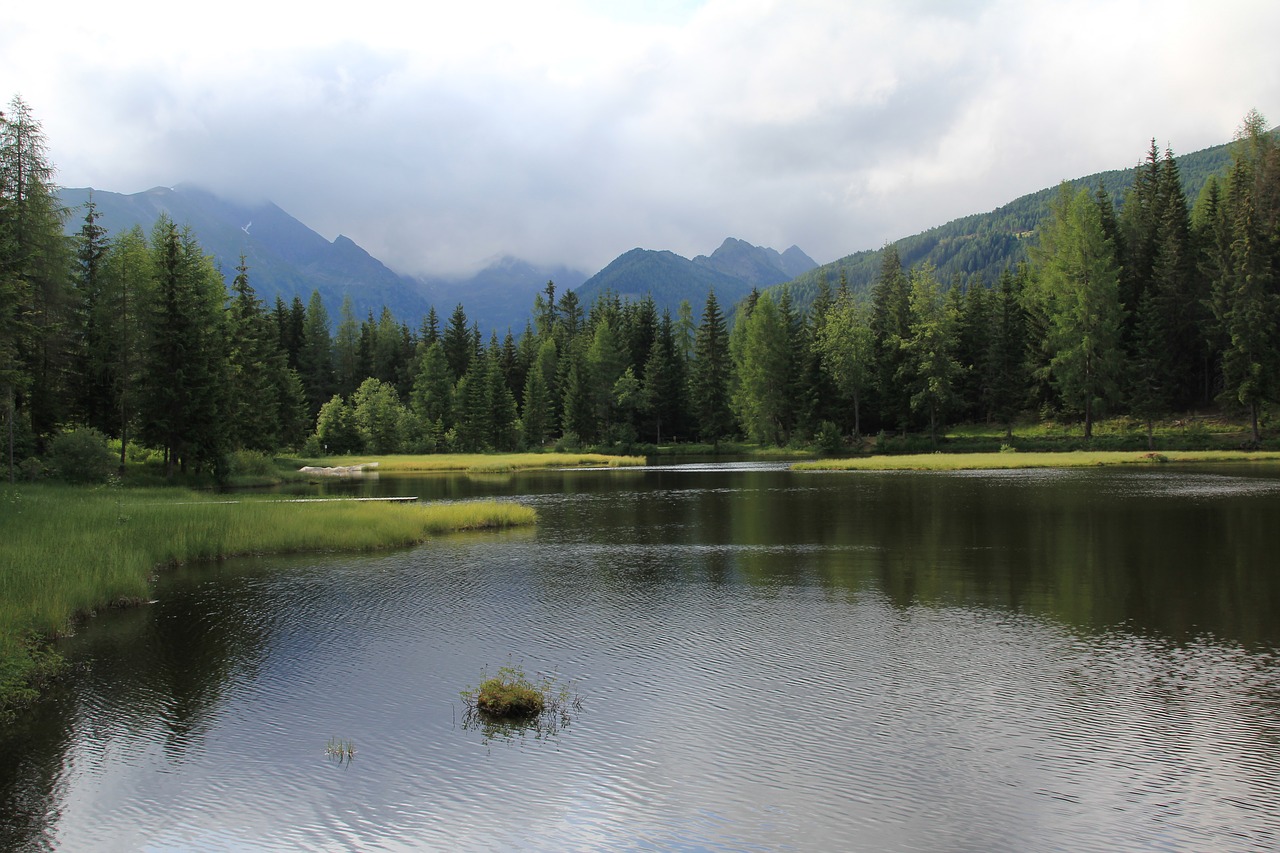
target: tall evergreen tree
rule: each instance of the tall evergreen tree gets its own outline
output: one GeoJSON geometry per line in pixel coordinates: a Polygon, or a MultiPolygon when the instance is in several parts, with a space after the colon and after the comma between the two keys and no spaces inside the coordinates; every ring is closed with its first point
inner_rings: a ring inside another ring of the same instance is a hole
{"type": "Polygon", "coordinates": [[[0,312],[0,332],[7,328],[15,337],[7,348],[15,355],[16,364],[0,370],[10,376],[7,386],[17,412],[25,416],[34,435],[40,440],[54,433],[66,414],[68,370],[70,363],[69,331],[73,321],[73,295],[70,289],[72,261],[61,231],[66,213],[54,195],[54,169],[47,155],[47,143],[40,123],[24,100],[15,96],[6,113],[0,113],[0,257],[0,312]]]}
{"type": "Polygon", "coordinates": [[[862,430],[861,419],[862,403],[876,376],[875,353],[875,342],[871,324],[870,307],[845,288],[835,300],[819,330],[818,349],[827,372],[833,379],[841,394],[850,400],[852,412],[852,432],[855,440],[860,438],[862,430]]]}
{"type": "Polygon", "coordinates": [[[872,309],[871,326],[875,343],[875,361],[877,368],[876,389],[881,402],[881,413],[885,423],[905,432],[909,425],[911,412],[910,392],[899,379],[906,364],[906,353],[902,345],[910,336],[911,315],[908,278],[903,270],[896,247],[890,244],[882,250],[881,268],[872,292],[872,309]]]}
{"type": "Polygon", "coordinates": [[[170,218],[162,215],[154,228],[151,243],[155,278],[148,311],[148,341],[144,371],[141,424],[143,439],[164,451],[168,476],[191,465],[217,471],[225,448],[226,424],[223,394],[226,364],[223,307],[226,292],[221,278],[188,229],[180,232],[170,218]]]}
{"type": "Polygon", "coordinates": [[[249,282],[246,261],[242,254],[233,283],[231,300],[227,312],[227,377],[226,412],[228,440],[232,447],[269,451],[279,446],[281,403],[278,375],[289,369],[285,355],[280,349],[276,332],[249,282]]]}
{"type": "Polygon", "coordinates": [[[105,229],[97,223],[100,216],[90,194],[83,225],[76,236],[78,265],[76,279],[78,315],[74,330],[72,391],[74,395],[73,411],[77,419],[107,435],[115,434],[119,424],[116,396],[118,386],[115,371],[119,364],[117,350],[119,342],[118,315],[110,309],[110,295],[107,290],[106,258],[109,248],[105,229]]]}
{"type": "Polygon", "coordinates": [[[1222,278],[1216,283],[1215,303],[1227,340],[1223,355],[1224,399],[1244,408],[1249,415],[1254,443],[1261,441],[1260,418],[1262,405],[1280,397],[1280,284],[1277,280],[1280,238],[1280,152],[1260,113],[1251,111],[1238,133],[1227,201],[1232,238],[1229,261],[1222,278]]]}
{"type": "Polygon", "coordinates": [[[689,398],[700,439],[716,444],[732,432],[733,418],[730,402],[730,375],[733,368],[730,357],[727,326],[714,292],[710,290],[694,340],[693,357],[689,369],[689,398]]]}
{"type": "Polygon", "coordinates": [[[333,363],[333,344],[330,332],[330,320],[319,292],[313,291],[308,302],[299,355],[299,374],[302,380],[308,415],[313,417],[334,392],[336,385],[333,363]]]}
{"type": "Polygon", "coordinates": [[[463,305],[459,302],[451,315],[444,331],[442,341],[445,355],[455,382],[461,378],[468,370],[474,357],[475,345],[472,339],[468,321],[463,305]]]}
{"type": "Polygon", "coordinates": [[[1027,272],[1024,264],[1016,275],[1007,268],[1002,272],[995,292],[989,348],[983,369],[983,392],[991,417],[1005,426],[1006,440],[1011,440],[1014,421],[1027,402],[1028,390],[1027,355],[1028,346],[1026,313],[1023,304],[1023,285],[1027,272]]]}
{"type": "Polygon", "coordinates": [[[948,410],[956,401],[956,382],[960,372],[960,366],[953,353],[957,320],[943,295],[932,266],[927,263],[912,270],[910,278],[910,298],[911,320],[908,337],[901,343],[906,356],[898,376],[900,382],[911,391],[911,407],[927,416],[931,442],[936,445],[940,426],[948,410]]]}
{"type": "MultiPolygon", "coordinates": [[[[548,388],[544,378],[541,362],[535,359],[528,370],[523,394],[523,408],[520,421],[521,442],[525,449],[539,450],[546,442],[550,431],[552,418],[548,388]]],[[[554,346],[554,341],[548,337],[548,343],[554,346]]]]}
{"type": "Polygon", "coordinates": [[[1072,197],[1065,184],[1061,189],[1051,217],[1041,231],[1036,256],[1041,266],[1029,296],[1040,308],[1047,322],[1044,346],[1051,378],[1067,403],[1083,414],[1085,438],[1091,438],[1093,423],[1101,408],[1117,398],[1121,361],[1121,339],[1124,311],[1119,298],[1119,271],[1112,243],[1105,236],[1099,212],[1086,190],[1072,197]]]}
{"type": "Polygon", "coordinates": [[[334,342],[334,364],[337,393],[341,396],[346,397],[353,394],[365,377],[361,371],[360,346],[360,326],[355,317],[350,295],[345,295],[340,307],[339,321],[334,342]]]}
{"type": "Polygon", "coordinates": [[[734,407],[744,430],[752,440],[762,443],[781,445],[787,442],[788,409],[792,401],[788,391],[791,370],[786,319],[768,292],[760,295],[750,315],[743,319],[743,341],[740,355],[736,363],[739,381],[734,400],[734,407]]]}

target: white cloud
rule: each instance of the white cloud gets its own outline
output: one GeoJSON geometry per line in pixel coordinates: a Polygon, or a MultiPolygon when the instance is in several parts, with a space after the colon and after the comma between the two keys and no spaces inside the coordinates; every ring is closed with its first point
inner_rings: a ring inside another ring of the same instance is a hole
{"type": "Polygon", "coordinates": [[[1227,139],[1246,110],[1280,111],[1280,64],[1272,59],[1270,34],[1280,30],[1280,5],[1261,2],[1074,2],[872,3],[709,0],[705,3],[449,3],[275,4],[236,1],[196,10],[156,3],[63,5],[55,15],[30,8],[0,12],[0,78],[43,119],[62,183],[128,192],[189,180],[226,193],[268,197],[329,237],[343,232],[402,271],[458,271],[502,253],[597,268],[634,245],[707,253],[729,234],[782,249],[794,242],[822,261],[1000,204],[1065,178],[1135,163],[1152,136],[1183,154],[1227,139]]]}

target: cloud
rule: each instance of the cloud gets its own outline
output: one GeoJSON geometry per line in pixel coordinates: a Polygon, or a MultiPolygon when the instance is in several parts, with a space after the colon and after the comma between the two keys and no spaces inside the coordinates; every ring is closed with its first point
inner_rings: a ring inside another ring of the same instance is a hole
{"type": "Polygon", "coordinates": [[[1227,139],[1248,108],[1277,111],[1280,77],[1268,36],[1280,26],[1280,7],[1267,3],[1059,2],[859,3],[747,0],[599,5],[583,2],[457,4],[319,3],[302,8],[237,1],[190,11],[153,3],[117,8],[75,3],[54,17],[33,9],[6,11],[0,25],[0,74],[42,117],[62,183],[128,192],[189,180],[240,197],[270,198],[329,238],[343,232],[402,272],[459,272],[502,254],[597,269],[634,245],[703,254],[730,235],[782,249],[794,242],[823,261],[997,205],[1060,180],[1138,162],[1152,136],[1183,154],[1227,139]]]}

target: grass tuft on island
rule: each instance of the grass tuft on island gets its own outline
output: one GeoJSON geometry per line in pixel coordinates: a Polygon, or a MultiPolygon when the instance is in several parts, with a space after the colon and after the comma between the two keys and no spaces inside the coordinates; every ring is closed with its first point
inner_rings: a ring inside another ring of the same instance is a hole
{"type": "Polygon", "coordinates": [[[47,641],[70,631],[76,621],[102,607],[145,602],[156,567],[239,555],[362,550],[407,546],[454,531],[503,528],[532,524],[537,516],[532,508],[509,502],[396,503],[337,500],[290,502],[252,495],[225,496],[185,490],[96,488],[36,484],[0,488],[0,651],[0,714],[36,697],[41,682],[58,662],[47,641]]]}
{"type": "Polygon", "coordinates": [[[509,454],[438,454],[323,457],[319,459],[297,460],[299,465],[309,465],[319,467],[342,467],[377,462],[377,473],[423,473],[448,472],[500,473],[513,471],[550,468],[596,467],[634,467],[646,465],[644,456],[621,456],[591,453],[513,453],[509,454]]]}
{"type": "Polygon", "coordinates": [[[574,715],[582,709],[581,697],[574,695],[567,684],[560,684],[552,676],[545,676],[538,682],[532,681],[519,663],[499,667],[497,674],[491,677],[484,675],[479,685],[464,690],[460,693],[465,709],[464,728],[479,728],[487,740],[497,736],[509,736],[531,730],[538,736],[554,734],[569,725],[574,715]]]}
{"type": "Polygon", "coordinates": [[[900,455],[878,455],[848,458],[838,458],[796,463],[790,468],[797,471],[844,471],[848,470],[881,471],[895,470],[938,471],[1043,468],[1070,468],[1138,464],[1220,462],[1280,462],[1280,451],[1175,451],[1153,452],[1117,451],[1070,451],[1062,452],[931,453],[900,455]]]}

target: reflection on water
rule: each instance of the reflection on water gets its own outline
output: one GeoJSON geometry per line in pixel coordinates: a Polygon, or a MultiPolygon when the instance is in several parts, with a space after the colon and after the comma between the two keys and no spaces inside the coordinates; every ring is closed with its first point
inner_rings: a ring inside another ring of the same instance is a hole
{"type": "Polygon", "coordinates": [[[384,478],[347,489],[463,499],[506,493],[539,508],[537,531],[452,538],[413,550],[375,555],[231,561],[165,575],[153,607],[104,615],[68,646],[88,667],[2,747],[16,758],[0,775],[0,847],[80,849],[693,849],[1252,850],[1280,846],[1280,626],[1280,581],[1273,570],[1280,480],[1251,471],[1051,471],[969,474],[794,474],[767,466],[734,470],[544,472],[493,481],[461,477],[384,478]],[[554,737],[491,738],[465,724],[459,691],[507,660],[574,685],[584,710],[554,737]],[[358,744],[358,755],[341,766],[326,759],[331,738],[358,744]]]}

